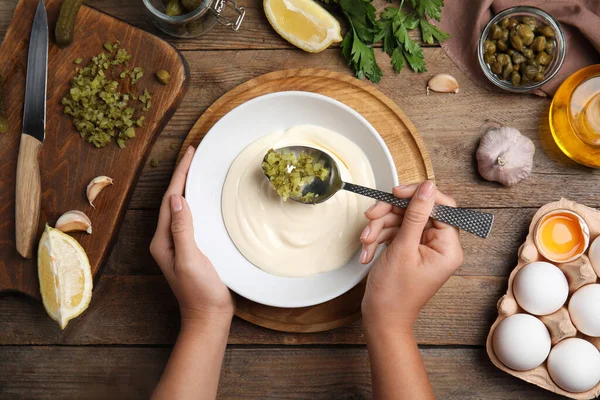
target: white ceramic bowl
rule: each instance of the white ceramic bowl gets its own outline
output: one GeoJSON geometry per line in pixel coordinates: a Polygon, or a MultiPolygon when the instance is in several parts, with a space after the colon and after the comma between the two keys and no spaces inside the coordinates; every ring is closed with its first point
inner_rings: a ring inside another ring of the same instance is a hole
{"type": "Polygon", "coordinates": [[[326,302],[348,291],[365,277],[370,267],[360,264],[358,252],[343,268],[313,276],[300,278],[289,278],[272,275],[261,270],[245,259],[230,239],[223,221],[221,207],[222,188],[230,165],[242,150],[255,140],[270,133],[299,125],[316,125],[329,129],[347,137],[355,143],[365,152],[372,166],[378,189],[390,191],[398,182],[396,169],[390,153],[384,141],[370,123],[354,110],[342,103],[325,96],[307,92],[289,91],[269,94],[251,100],[235,108],[218,121],[205,136],[196,152],[188,175],[185,194],[193,215],[196,241],[201,250],[209,257],[224,283],[234,292],[255,302],[271,306],[292,308],[309,306],[326,302]]]}

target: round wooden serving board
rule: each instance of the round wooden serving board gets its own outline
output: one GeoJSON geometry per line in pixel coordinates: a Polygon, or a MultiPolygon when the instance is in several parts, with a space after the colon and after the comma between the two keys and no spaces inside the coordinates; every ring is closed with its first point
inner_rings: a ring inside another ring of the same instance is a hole
{"type": "MultiPolygon", "coordinates": [[[[182,147],[179,160],[189,145],[197,147],[206,133],[226,114],[238,106],[256,97],[271,93],[285,91],[305,91],[321,94],[337,100],[351,107],[369,121],[379,133],[386,143],[395,161],[399,180],[403,184],[415,183],[434,178],[433,168],[426,149],[413,124],[393,101],[371,86],[350,76],[331,71],[314,69],[295,69],[275,72],[263,75],[244,83],[228,92],[211,105],[191,129],[182,147]]],[[[328,302],[310,307],[290,309],[265,306],[237,296],[237,316],[257,325],[276,330],[291,332],[316,332],[334,329],[352,322],[360,318],[360,308],[365,286],[364,281],[345,294],[328,302]]]]}

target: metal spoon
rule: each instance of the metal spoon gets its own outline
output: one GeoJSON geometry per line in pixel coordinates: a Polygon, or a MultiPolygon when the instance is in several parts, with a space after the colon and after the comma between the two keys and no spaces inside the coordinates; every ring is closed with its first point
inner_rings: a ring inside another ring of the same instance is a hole
{"type": "MultiPolygon", "coordinates": [[[[337,164],[328,154],[315,148],[304,146],[290,146],[274,150],[280,154],[293,153],[298,156],[303,152],[312,157],[316,161],[320,162],[330,170],[329,180],[324,181],[317,178],[311,183],[304,186],[302,194],[313,193],[317,195],[313,202],[303,202],[297,197],[289,197],[295,201],[306,204],[316,204],[325,202],[341,189],[345,190],[392,204],[401,208],[407,208],[410,199],[397,198],[393,194],[342,181],[337,164]]],[[[495,219],[493,214],[463,208],[459,208],[435,204],[430,217],[483,238],[488,237],[495,219]]]]}

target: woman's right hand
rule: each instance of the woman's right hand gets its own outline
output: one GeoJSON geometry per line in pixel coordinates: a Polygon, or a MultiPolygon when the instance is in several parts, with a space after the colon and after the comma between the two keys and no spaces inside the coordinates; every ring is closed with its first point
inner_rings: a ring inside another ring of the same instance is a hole
{"type": "Polygon", "coordinates": [[[429,218],[435,203],[450,206],[456,206],[453,199],[436,190],[435,184],[431,181],[426,181],[421,184],[404,186],[394,188],[393,193],[397,198],[412,198],[406,210],[395,207],[388,203],[379,202],[365,213],[370,222],[361,235],[363,246],[361,261],[366,264],[372,260],[379,245],[387,243],[387,247],[376,262],[370,272],[362,305],[363,316],[366,324],[380,324],[412,334],[413,327],[420,311],[429,300],[443,285],[463,262],[463,253],[460,243],[458,229],[429,218]]]}

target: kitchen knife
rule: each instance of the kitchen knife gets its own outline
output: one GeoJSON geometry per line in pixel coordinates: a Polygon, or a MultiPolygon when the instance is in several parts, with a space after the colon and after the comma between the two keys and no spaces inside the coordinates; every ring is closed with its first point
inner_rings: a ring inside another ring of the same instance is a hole
{"type": "Polygon", "coordinates": [[[19,150],[16,177],[16,202],[15,207],[16,237],[16,249],[24,258],[31,258],[34,239],[37,232],[41,201],[41,183],[38,157],[45,137],[48,42],[48,25],[46,11],[43,0],[39,0],[32,27],[28,52],[26,84],[23,119],[23,127],[19,150]]]}

